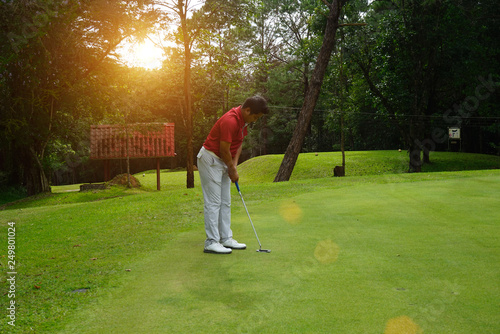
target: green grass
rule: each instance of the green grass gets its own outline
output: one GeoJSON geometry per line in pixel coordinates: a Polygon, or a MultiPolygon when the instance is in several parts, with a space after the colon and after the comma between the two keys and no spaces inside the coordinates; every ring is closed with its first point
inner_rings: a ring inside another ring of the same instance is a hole
{"type": "MultiPolygon", "coordinates": [[[[390,175],[406,173],[408,169],[408,155],[404,152],[400,152],[395,151],[378,151],[346,152],[346,176],[365,176],[369,178],[376,175],[390,175]]],[[[487,155],[476,154],[441,152],[431,152],[431,164],[423,165],[423,172],[438,172],[495,169],[500,169],[500,157],[487,155]]],[[[333,167],[342,164],[342,157],[340,152],[321,152],[300,154],[291,177],[293,181],[323,178],[333,177],[333,167]]],[[[283,156],[279,155],[258,156],[239,165],[240,183],[245,184],[254,184],[272,182],[280,166],[283,156]]],[[[185,186],[185,171],[176,171],[162,170],[160,178],[162,190],[178,189],[185,186]]],[[[144,190],[156,190],[156,171],[148,171],[136,175],[144,190]]],[[[195,183],[199,185],[199,177],[195,172],[195,183]]]]}
{"type": "MultiPolygon", "coordinates": [[[[167,191],[172,190],[181,189],[186,187],[186,171],[179,171],[161,170],[160,177],[161,191],[167,191]]],[[[156,170],[136,174],[135,176],[140,182],[143,189],[152,190],[156,191],[157,187],[157,181],[156,170]]],[[[199,185],[199,178],[198,173],[195,173],[195,184],[199,185]]]]}
{"type": "Polygon", "coordinates": [[[15,202],[4,205],[3,208],[10,209],[18,209],[66,204],[85,203],[100,201],[113,198],[122,198],[126,196],[137,194],[145,192],[145,190],[139,189],[128,189],[123,186],[114,186],[104,190],[95,190],[79,192],[69,191],[70,192],[61,191],[56,187],[53,187],[57,189],[51,193],[45,193],[27,198],[21,199],[15,202]]]}
{"type": "Polygon", "coordinates": [[[0,186],[0,206],[6,203],[13,202],[22,199],[26,197],[26,190],[15,187],[5,187],[1,188],[0,186]]]}
{"type": "MultiPolygon", "coordinates": [[[[24,199],[18,194],[12,195],[8,192],[0,195],[0,207],[10,201],[19,200],[19,202],[8,206],[14,208],[24,208],[32,206],[41,206],[94,201],[140,193],[146,191],[157,191],[156,170],[149,170],[135,175],[141,184],[141,188],[133,190],[117,187],[104,191],[73,192],[81,185],[52,186],[52,194],[42,194],[35,197],[24,199]]],[[[359,176],[388,175],[405,173],[408,167],[408,158],[406,152],[391,151],[378,151],[346,152],[346,176],[359,176]]],[[[426,164],[422,167],[424,172],[436,172],[470,170],[500,169],[500,157],[487,155],[462,153],[438,152],[431,152],[431,164],[426,164]]],[[[319,152],[317,156],[313,153],[300,154],[290,180],[302,180],[333,177],[333,167],[341,164],[341,152],[319,152]]],[[[273,181],[281,163],[282,155],[268,155],[254,158],[242,163],[239,167],[241,183],[254,184],[273,181]]],[[[185,171],[173,170],[162,170],[160,178],[162,191],[181,189],[186,185],[185,171]]],[[[199,184],[199,177],[195,172],[195,184],[199,184]]]]}
{"type": "MultiPolygon", "coordinates": [[[[346,152],[346,176],[355,176],[376,175],[405,173],[408,169],[408,156],[406,152],[400,152],[395,151],[362,151],[346,152]]],[[[500,169],[500,157],[488,155],[444,152],[431,152],[431,164],[423,164],[423,172],[435,172],[492,169],[500,169]]],[[[333,168],[338,165],[342,165],[342,159],[341,152],[321,152],[300,154],[290,180],[322,178],[333,176],[333,168]]],[[[249,183],[272,182],[280,166],[282,159],[282,155],[269,155],[255,158],[241,164],[240,171],[242,182],[246,180],[249,183]]]]}
{"type": "MultiPolygon", "coordinates": [[[[186,172],[162,173],[162,191],[157,193],[155,173],[136,174],[144,187],[135,191],[117,187],[102,191],[54,194],[10,206],[0,212],[1,253],[6,254],[7,221],[16,221],[17,291],[18,316],[16,328],[12,331],[4,317],[0,324],[0,332],[33,333],[165,333],[170,332],[329,333],[394,333],[398,323],[416,326],[429,333],[498,333],[497,311],[500,240],[499,236],[500,172],[496,170],[410,174],[402,173],[378,173],[383,165],[390,169],[399,162],[397,153],[390,166],[367,153],[357,152],[360,161],[372,161],[362,176],[315,178],[308,165],[322,165],[329,170],[336,154],[301,155],[291,182],[269,183],[269,171],[277,167],[273,157],[258,162],[260,173],[253,174],[252,159],[240,167],[242,191],[264,247],[272,249],[270,254],[255,253],[256,240],[238,196],[233,188],[233,230],[237,239],[248,244],[249,249],[226,256],[211,256],[202,252],[204,238],[201,189],[197,180],[195,189],[184,189],[186,172]],[[84,293],[71,292],[82,288],[89,289],[84,293]]],[[[440,163],[437,154],[432,165],[445,169],[465,162],[442,158],[440,163]]],[[[373,152],[379,158],[394,152],[373,152]]],[[[8,260],[4,254],[0,263],[4,269],[8,260]]],[[[8,302],[7,295],[2,295],[2,306],[8,302]]]]}
{"type": "Polygon", "coordinates": [[[73,192],[80,191],[80,188],[81,184],[70,184],[72,185],[53,186],[51,190],[54,193],[60,193],[73,192]]]}
{"type": "MultiPolygon", "coordinates": [[[[127,268],[142,257],[162,248],[179,232],[189,229],[203,215],[198,211],[192,211],[193,207],[202,205],[201,197],[196,190],[188,191],[182,190],[159,196],[153,193],[145,193],[133,196],[113,196],[106,200],[101,200],[84,203],[55,204],[54,202],[44,202],[43,206],[5,210],[0,213],[2,240],[2,254],[6,253],[7,222],[12,221],[16,223],[17,290],[16,296],[20,314],[17,329],[21,332],[30,332],[29,328],[34,327],[37,332],[52,332],[78,305],[91,303],[95,298],[103,296],[115,287],[127,268]],[[88,293],[80,294],[71,292],[83,288],[89,289],[88,293]]],[[[6,268],[8,258],[3,255],[1,267],[6,268]]],[[[4,321],[0,326],[0,331],[7,328],[4,321]]],[[[6,300],[7,296],[2,296],[2,306],[6,300]]],[[[112,194],[115,189],[111,189],[108,194],[112,194]]],[[[98,195],[90,193],[85,196],[98,195]]]]}

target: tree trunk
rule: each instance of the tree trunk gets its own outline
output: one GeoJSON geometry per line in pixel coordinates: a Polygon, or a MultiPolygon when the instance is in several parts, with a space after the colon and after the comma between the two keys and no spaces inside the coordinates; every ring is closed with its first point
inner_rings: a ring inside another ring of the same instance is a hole
{"type": "Polygon", "coordinates": [[[191,100],[191,57],[190,50],[186,50],[185,79],[184,85],[184,89],[186,109],[186,124],[187,146],[187,157],[186,161],[187,165],[187,177],[186,184],[187,188],[194,188],[194,168],[193,145],[193,122],[191,100]]]}
{"type": "Polygon", "coordinates": [[[338,21],[342,3],[338,0],[334,0],[328,6],[330,10],[328,16],[323,42],[309,85],[299,117],[291,140],[286,151],[283,161],[275,178],[274,182],[288,181],[292,173],[303,144],[320,91],[326,69],[328,65],[330,57],[335,45],[335,38],[338,25],[338,21]]]}
{"type": "Polygon", "coordinates": [[[187,24],[187,5],[182,2],[178,3],[184,42],[185,67],[184,74],[184,89],[185,107],[186,115],[185,113],[187,142],[187,155],[186,159],[187,167],[187,175],[186,184],[187,188],[194,188],[194,167],[193,144],[193,126],[192,107],[191,84],[191,42],[190,44],[191,39],[189,35],[187,24]]]}
{"type": "Polygon", "coordinates": [[[126,152],[126,157],[127,177],[127,187],[129,188],[133,187],[131,186],[130,171],[130,160],[129,145],[129,141],[130,139],[128,133],[128,125],[126,122],[125,127],[125,132],[126,152]]]}
{"type": "Polygon", "coordinates": [[[428,150],[423,150],[423,163],[426,164],[430,164],[430,151],[428,150]]]}
{"type": "Polygon", "coordinates": [[[409,173],[420,172],[421,172],[422,163],[421,156],[421,147],[415,144],[411,144],[410,147],[409,158],[410,156],[409,169],[409,173]]]}
{"type": "MultiPolygon", "coordinates": [[[[341,37],[340,60],[340,78],[339,76],[340,84],[340,122],[341,142],[342,164],[342,176],[345,176],[345,144],[344,121],[344,91],[343,86],[344,88],[343,65],[343,55],[344,35],[341,31],[341,37]]],[[[347,91],[347,84],[346,89],[347,91]]]]}
{"type": "Polygon", "coordinates": [[[421,169],[423,162],[421,158],[421,153],[424,148],[422,144],[418,139],[420,133],[423,132],[419,131],[420,123],[418,120],[416,123],[410,123],[409,133],[407,133],[407,139],[409,147],[409,168],[408,172],[411,173],[417,172],[421,172],[421,169]]]}
{"type": "Polygon", "coordinates": [[[21,156],[22,167],[24,178],[26,188],[28,196],[30,196],[45,192],[49,192],[51,191],[48,179],[46,176],[41,163],[34,149],[31,147],[30,149],[22,153],[21,156]]]}
{"type": "MultiPolygon", "coordinates": [[[[341,117],[341,144],[342,162],[342,167],[345,173],[345,143],[344,124],[344,115],[342,110],[341,117]]],[[[343,175],[345,176],[345,174],[343,175]]]]}

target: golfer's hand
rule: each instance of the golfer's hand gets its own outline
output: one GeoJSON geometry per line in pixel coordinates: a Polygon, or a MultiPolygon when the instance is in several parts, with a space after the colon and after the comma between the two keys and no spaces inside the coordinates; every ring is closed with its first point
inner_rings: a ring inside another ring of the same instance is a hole
{"type": "Polygon", "coordinates": [[[233,183],[238,181],[239,180],[239,176],[236,167],[233,166],[233,168],[228,168],[228,174],[230,178],[233,183]]]}

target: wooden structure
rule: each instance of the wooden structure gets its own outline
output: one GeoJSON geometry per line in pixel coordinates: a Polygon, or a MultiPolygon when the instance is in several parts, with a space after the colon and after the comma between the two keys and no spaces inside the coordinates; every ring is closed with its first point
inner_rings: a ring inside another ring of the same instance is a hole
{"type": "Polygon", "coordinates": [[[109,161],[113,159],[156,158],[157,180],[157,189],[160,190],[160,158],[165,157],[175,157],[174,131],[175,125],[172,123],[138,123],[140,124],[117,125],[91,125],[90,137],[91,141],[90,150],[90,159],[97,160],[104,160],[104,169],[105,181],[110,180],[109,161]]]}

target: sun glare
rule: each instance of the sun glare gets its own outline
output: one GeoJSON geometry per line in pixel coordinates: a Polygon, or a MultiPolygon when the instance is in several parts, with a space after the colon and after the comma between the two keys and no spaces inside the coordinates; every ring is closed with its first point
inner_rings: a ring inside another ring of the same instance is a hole
{"type": "Polygon", "coordinates": [[[161,48],[154,43],[149,39],[145,39],[143,43],[133,42],[127,42],[119,49],[118,54],[120,55],[120,59],[129,67],[142,67],[148,69],[157,69],[161,68],[163,59],[163,52],[161,48]]]}

